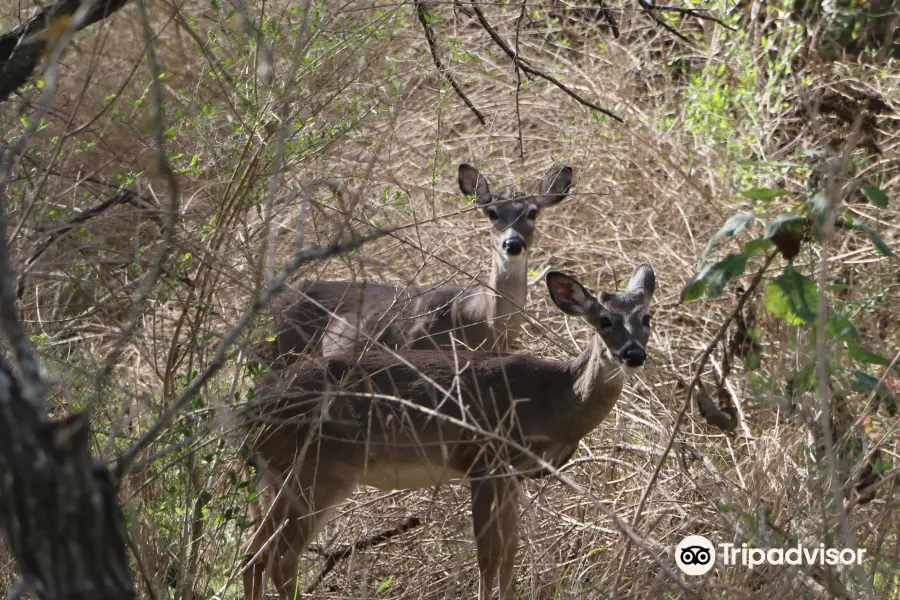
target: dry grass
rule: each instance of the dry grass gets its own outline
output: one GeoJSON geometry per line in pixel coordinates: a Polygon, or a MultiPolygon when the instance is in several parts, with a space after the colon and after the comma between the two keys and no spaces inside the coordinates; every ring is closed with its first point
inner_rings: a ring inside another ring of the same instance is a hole
{"type": "MultiPolygon", "coordinates": [[[[209,361],[217,340],[236,320],[263,277],[265,219],[274,223],[276,269],[291,256],[300,210],[298,187],[315,176],[338,176],[353,192],[349,208],[322,192],[326,206],[310,209],[303,234],[309,246],[376,225],[416,224],[355,254],[313,264],[297,277],[353,277],[392,282],[486,280],[489,266],[485,220],[461,204],[455,177],[457,163],[472,162],[498,186],[514,183],[531,190],[551,163],[573,164],[576,184],[570,200],[541,214],[539,239],[528,260],[535,277],[548,267],[568,271],[598,291],[621,285],[637,262],[652,262],[658,281],[648,368],[631,381],[612,416],[585,442],[567,473],[593,494],[589,499],[550,479],[526,484],[518,576],[523,598],[831,598],[821,574],[805,568],[719,568],[715,577],[691,579],[688,593],[661,571],[657,557],[674,569],[671,550],[684,535],[701,533],[715,541],[783,546],[824,541],[823,482],[807,424],[816,399],[802,395],[793,414],[784,384],[801,358],[804,334],[766,316],[759,292],[749,301],[762,334],[762,368],[732,375],[729,390],[746,418],[733,437],[709,426],[692,408],[650,493],[637,530],[653,554],[630,545],[599,505],[630,523],[685,399],[676,381],[692,379],[697,358],[734,305],[734,295],[682,306],[678,298],[707,242],[729,216],[753,204],[736,193],[751,154],[759,164],[794,163],[795,169],[760,168],[756,186],[803,188],[799,173],[817,162],[799,151],[820,151],[849,128],[824,112],[810,119],[802,103],[849,84],[894,105],[898,98],[896,68],[806,60],[803,73],[778,79],[757,74],[759,107],[778,95],[772,86],[787,85],[786,102],[727,133],[744,155],[709,133],[690,129],[688,82],[673,75],[665,60],[689,59],[694,69],[721,64],[724,78],[743,78],[746,59],[726,30],[706,25],[697,49],[675,42],[632,6],[618,13],[622,34],[618,40],[558,5],[556,13],[570,16],[551,26],[549,10],[535,6],[540,25],[520,32],[520,51],[538,66],[626,119],[624,125],[598,118],[545,81],[531,81],[517,94],[514,70],[475,21],[447,4],[435,5],[438,41],[470,53],[451,67],[472,101],[488,118],[484,127],[442,82],[410,7],[323,6],[315,68],[303,63],[296,83],[270,89],[256,78],[241,21],[196,3],[152,5],[170,125],[166,143],[182,194],[176,245],[106,393],[93,401],[93,378],[122,329],[138,282],[158,250],[168,201],[165,183],[152,168],[152,116],[147,65],[138,65],[143,38],[132,8],[79,38],[64,62],[62,88],[11,189],[16,199],[12,220],[22,222],[14,250],[19,267],[69,218],[107,198],[129,173],[142,203],[114,207],[57,240],[28,271],[22,306],[42,352],[60,410],[94,408],[98,451],[111,458],[136,437],[209,361]],[[278,117],[293,146],[271,192],[276,140],[262,126],[278,117]],[[213,78],[181,19],[210,41],[206,52],[231,79],[213,78]],[[99,111],[120,86],[124,90],[112,109],[99,111]],[[254,134],[235,133],[234,123],[244,121],[254,134]],[[108,431],[122,433],[109,448],[108,431]]],[[[234,483],[235,464],[210,411],[248,389],[231,364],[150,452],[159,452],[198,432],[194,455],[176,451],[134,474],[122,491],[142,561],[141,586],[165,598],[167,576],[191,559],[200,565],[196,588],[208,597],[233,576],[239,552],[236,524],[249,492],[234,483]],[[187,546],[200,497],[206,521],[195,545],[187,546]]],[[[396,525],[406,514],[424,518],[424,526],[340,564],[317,589],[316,598],[471,598],[477,585],[466,487],[386,493],[360,489],[317,540],[340,545],[396,525]]],[[[832,269],[850,279],[846,297],[862,308],[854,320],[868,349],[893,356],[900,340],[895,327],[900,301],[896,262],[878,256],[862,235],[842,235],[832,249],[832,269]]],[[[874,559],[864,565],[880,598],[900,598],[897,484],[888,483],[870,504],[853,506],[848,515],[858,544],[874,559]]],[[[882,151],[854,164],[853,178],[878,183],[892,200],[888,211],[855,202],[849,209],[897,248],[898,140],[893,112],[871,133],[882,151]]],[[[540,282],[531,287],[523,350],[546,356],[566,357],[584,344],[586,330],[551,307],[540,282]]],[[[872,417],[868,425],[890,463],[898,464],[897,418],[872,417]]],[[[503,36],[513,41],[520,7],[485,4],[484,9],[503,36]]],[[[290,73],[294,38],[286,35],[272,46],[278,74],[290,73]]],[[[283,24],[301,19],[292,4],[273,2],[264,9],[283,24]]],[[[14,136],[19,100],[3,106],[0,121],[14,136]]],[[[849,597],[863,597],[865,586],[842,575],[849,597]]],[[[855,419],[866,399],[852,394],[843,399],[855,419]]],[[[308,582],[322,565],[312,552],[303,566],[308,582]]],[[[715,353],[705,380],[711,386],[722,356],[715,353]]],[[[0,23],[16,18],[7,6],[0,23]]],[[[247,340],[264,336],[265,322],[247,340]]],[[[239,597],[237,584],[224,596],[239,597]]],[[[11,565],[0,580],[12,581],[11,565]]]]}

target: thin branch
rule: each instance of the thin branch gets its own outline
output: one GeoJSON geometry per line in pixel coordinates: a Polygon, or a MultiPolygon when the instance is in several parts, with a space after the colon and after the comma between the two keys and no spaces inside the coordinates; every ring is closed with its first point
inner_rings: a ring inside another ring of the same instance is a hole
{"type": "MultiPolygon", "coordinates": [[[[517,127],[520,159],[524,162],[524,144],[521,121],[520,108],[520,94],[522,87],[522,80],[521,76],[522,72],[514,61],[514,66],[517,82],[515,94],[515,108],[517,127]]],[[[519,42],[522,22],[526,15],[527,0],[522,0],[520,11],[516,26],[515,45],[515,56],[520,57],[519,42]]]]}
{"type": "Polygon", "coordinates": [[[599,0],[599,9],[604,17],[605,20],[612,30],[614,38],[617,39],[620,37],[620,30],[618,24],[615,19],[613,15],[611,10],[606,6],[604,0],[599,0]]]}
{"type": "MultiPolygon", "coordinates": [[[[842,155],[830,163],[824,189],[826,201],[824,219],[819,228],[820,248],[817,275],[818,306],[816,328],[816,373],[818,384],[819,417],[828,469],[827,486],[830,497],[823,505],[824,515],[828,519],[829,506],[837,513],[838,523],[846,548],[857,549],[856,537],[850,525],[846,508],[842,498],[832,420],[832,407],[830,359],[826,318],[828,313],[828,266],[830,245],[834,230],[835,217],[840,200],[837,180],[846,173],[853,152],[859,141],[865,111],[861,111],[857,115],[842,155]]],[[[867,596],[872,599],[876,598],[872,584],[858,565],[854,570],[859,578],[867,584],[867,596]]]]}
{"type": "Polygon", "coordinates": [[[638,0],[639,5],[643,8],[646,14],[655,22],[660,26],[668,31],[672,34],[686,43],[693,46],[693,42],[680,32],[653,13],[654,6],[645,0],[638,0]]]}
{"type": "Polygon", "coordinates": [[[519,56],[497,32],[489,22],[475,0],[472,0],[472,5],[480,23],[492,39],[522,71],[540,77],[553,84],[581,104],[599,112],[619,122],[625,122],[622,118],[611,111],[602,107],[591,101],[584,98],[572,89],[553,77],[529,65],[526,60],[519,56]]]}
{"type": "Polygon", "coordinates": [[[703,20],[714,22],[722,27],[731,31],[737,31],[737,28],[729,25],[720,19],[716,17],[699,12],[695,9],[686,8],[671,6],[663,6],[651,4],[645,0],[638,0],[645,11],[652,11],[675,12],[683,15],[690,16],[703,20]]]}
{"type": "Polygon", "coordinates": [[[443,75],[445,79],[451,86],[460,99],[464,102],[475,115],[482,125],[486,125],[486,119],[482,112],[473,104],[453,77],[449,70],[444,64],[439,55],[433,28],[429,20],[429,16],[423,0],[416,0],[415,2],[418,18],[424,30],[426,39],[435,65],[439,72],[443,75]]]}
{"type": "Polygon", "coordinates": [[[310,550],[326,558],[325,564],[317,577],[305,590],[305,594],[312,594],[315,589],[334,568],[341,561],[356,553],[373,547],[421,525],[419,517],[407,517],[402,523],[391,529],[370,536],[334,551],[328,552],[318,546],[312,546],[310,550]]]}
{"type": "Polygon", "coordinates": [[[109,209],[120,204],[130,204],[141,210],[147,208],[143,199],[130,189],[124,189],[119,191],[110,198],[98,205],[89,208],[79,213],[65,224],[54,229],[45,241],[39,245],[27,260],[20,276],[17,292],[17,297],[21,299],[23,295],[29,271],[40,257],[58,240],[80,225],[97,216],[109,209]]]}
{"type": "Polygon", "coordinates": [[[152,79],[151,83],[152,105],[154,122],[153,135],[155,149],[155,166],[157,173],[166,186],[169,197],[168,213],[159,246],[159,252],[136,290],[126,323],[116,343],[107,356],[102,367],[95,378],[94,398],[89,402],[88,407],[95,406],[104,393],[106,380],[112,372],[138,325],[145,304],[152,293],[163,270],[163,264],[171,252],[175,227],[178,220],[180,201],[180,191],[167,157],[165,142],[166,125],[161,71],[153,42],[154,36],[148,11],[144,0],[137,0],[137,11],[142,28],[146,45],[146,55],[152,79]]]}

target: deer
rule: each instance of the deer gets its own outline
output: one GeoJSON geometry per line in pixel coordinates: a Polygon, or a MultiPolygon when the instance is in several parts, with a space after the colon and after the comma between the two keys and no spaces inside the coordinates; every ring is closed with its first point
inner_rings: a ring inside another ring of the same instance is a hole
{"type": "Polygon", "coordinates": [[[527,299],[528,253],[532,245],[538,217],[541,211],[562,201],[568,195],[573,176],[572,167],[551,168],[541,181],[538,194],[531,196],[514,190],[493,194],[486,178],[473,165],[461,164],[458,170],[459,187],[463,194],[475,197],[474,201],[490,224],[492,266],[487,286],[474,288],[451,285],[433,286],[399,286],[380,283],[320,280],[304,283],[291,293],[283,294],[272,307],[276,333],[274,341],[263,346],[260,353],[271,360],[307,352],[330,356],[361,350],[370,339],[392,349],[406,348],[451,350],[467,348],[508,351],[512,348],[511,336],[522,324],[521,312],[527,299]]]}
{"type": "Polygon", "coordinates": [[[282,599],[294,598],[300,556],[330,513],[360,485],[386,490],[430,487],[446,483],[468,482],[471,489],[471,512],[476,544],[480,600],[491,600],[496,583],[501,600],[514,599],[513,571],[518,541],[518,483],[529,475],[572,454],[581,439],[593,431],[612,410],[621,393],[626,376],[644,367],[651,328],[650,302],[657,284],[650,264],[637,265],[625,290],[593,295],[573,277],[554,270],[544,276],[551,300],[566,315],[583,319],[593,331],[581,355],[568,360],[551,360],[524,353],[475,352],[457,356],[438,350],[404,349],[396,352],[379,348],[326,358],[302,357],[283,370],[272,369],[259,383],[253,400],[238,410],[249,456],[261,476],[257,484],[277,494],[251,541],[242,576],[246,600],[261,600],[269,576],[282,599]]]}

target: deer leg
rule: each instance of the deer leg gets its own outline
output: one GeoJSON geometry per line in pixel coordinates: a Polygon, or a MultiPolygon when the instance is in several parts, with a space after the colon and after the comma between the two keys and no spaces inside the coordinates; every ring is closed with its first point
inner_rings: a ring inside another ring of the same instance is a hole
{"type": "Polygon", "coordinates": [[[518,539],[518,484],[514,478],[507,476],[472,480],[472,512],[480,579],[480,600],[492,600],[495,580],[499,582],[501,600],[513,600],[515,588],[513,576],[513,570],[518,539]]]}
{"type": "MultiPolygon", "coordinates": [[[[248,562],[259,553],[258,559],[243,572],[245,600],[262,600],[264,596],[266,573],[271,577],[280,597],[284,600],[295,599],[299,559],[319,527],[327,518],[328,511],[345,499],[355,487],[358,479],[358,473],[352,462],[345,464],[324,459],[321,463],[311,458],[295,468],[295,474],[286,481],[277,495],[250,546],[248,562]]],[[[318,456],[328,456],[328,452],[318,456]]]]}
{"type": "Polygon", "coordinates": [[[356,473],[333,465],[318,464],[300,470],[297,486],[292,489],[300,491],[285,497],[290,507],[288,519],[277,541],[273,559],[269,564],[269,570],[279,596],[284,600],[292,600],[296,597],[300,555],[305,552],[309,542],[327,519],[331,509],[348,497],[358,483],[356,473]]]}
{"type": "Polygon", "coordinates": [[[253,521],[260,526],[247,551],[247,557],[244,562],[243,580],[244,592],[244,600],[262,600],[264,596],[266,580],[266,567],[265,560],[260,559],[250,563],[273,533],[269,529],[270,521],[260,509],[259,504],[265,494],[263,490],[256,501],[249,504],[248,511],[253,521]]]}
{"type": "Polygon", "coordinates": [[[507,477],[502,480],[504,487],[502,495],[504,500],[499,509],[499,520],[500,536],[503,541],[499,575],[500,600],[514,600],[515,590],[514,569],[518,543],[518,526],[519,508],[518,504],[519,492],[518,480],[512,477],[507,477]]]}

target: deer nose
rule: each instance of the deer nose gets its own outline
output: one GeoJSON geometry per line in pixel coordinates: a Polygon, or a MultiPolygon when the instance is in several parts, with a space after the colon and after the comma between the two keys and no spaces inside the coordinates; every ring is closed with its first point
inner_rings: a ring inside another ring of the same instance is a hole
{"type": "Polygon", "coordinates": [[[512,237],[503,241],[503,248],[510,256],[517,256],[524,252],[526,248],[525,242],[522,238],[516,237],[512,237]]]}
{"type": "Polygon", "coordinates": [[[624,347],[617,353],[619,358],[629,367],[642,367],[646,360],[646,355],[644,349],[637,345],[632,344],[624,347]]]}

